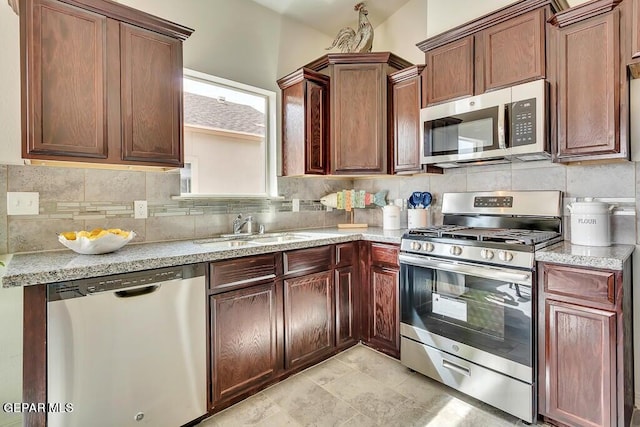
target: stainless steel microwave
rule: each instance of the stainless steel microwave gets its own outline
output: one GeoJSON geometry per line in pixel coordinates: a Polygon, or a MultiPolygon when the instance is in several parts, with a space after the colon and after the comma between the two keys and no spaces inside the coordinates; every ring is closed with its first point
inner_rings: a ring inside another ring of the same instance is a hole
{"type": "Polygon", "coordinates": [[[548,88],[544,79],[538,80],[470,97],[428,107],[421,110],[421,164],[434,164],[443,168],[462,166],[475,163],[504,162],[516,159],[524,161],[550,158],[547,147],[547,116],[548,88]]]}

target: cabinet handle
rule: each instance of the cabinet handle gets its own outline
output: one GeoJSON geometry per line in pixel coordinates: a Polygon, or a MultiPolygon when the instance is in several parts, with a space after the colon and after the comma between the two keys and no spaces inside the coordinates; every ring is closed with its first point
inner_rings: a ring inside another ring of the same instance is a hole
{"type": "Polygon", "coordinates": [[[466,376],[470,378],[471,374],[470,369],[459,365],[455,363],[445,359],[442,359],[442,367],[453,371],[466,376]]]}

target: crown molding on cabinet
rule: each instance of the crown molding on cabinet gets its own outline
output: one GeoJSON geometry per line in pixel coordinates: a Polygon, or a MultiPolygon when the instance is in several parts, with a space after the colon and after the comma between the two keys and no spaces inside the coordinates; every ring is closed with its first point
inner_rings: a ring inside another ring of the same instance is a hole
{"type": "Polygon", "coordinates": [[[509,5],[454,28],[425,40],[415,45],[422,51],[426,52],[472,34],[536,9],[550,5],[552,14],[569,8],[567,0],[525,0],[509,5]]]}
{"type": "Polygon", "coordinates": [[[559,12],[551,17],[548,21],[550,23],[561,28],[574,23],[582,21],[585,19],[608,12],[614,9],[623,0],[593,0],[560,12],[559,12]]]}

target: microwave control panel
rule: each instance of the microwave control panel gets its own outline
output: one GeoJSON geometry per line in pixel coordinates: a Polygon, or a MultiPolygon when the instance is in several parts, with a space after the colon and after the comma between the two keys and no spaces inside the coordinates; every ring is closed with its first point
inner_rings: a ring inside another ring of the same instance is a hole
{"type": "Polygon", "coordinates": [[[532,144],[536,143],[536,98],[532,98],[526,100],[515,102],[511,104],[509,113],[511,125],[511,129],[510,136],[511,146],[519,146],[532,144]]]}

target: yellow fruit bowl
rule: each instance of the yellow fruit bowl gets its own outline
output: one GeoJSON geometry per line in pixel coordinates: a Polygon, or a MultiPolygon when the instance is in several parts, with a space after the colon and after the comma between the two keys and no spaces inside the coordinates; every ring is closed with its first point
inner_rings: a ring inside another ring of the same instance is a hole
{"type": "Polygon", "coordinates": [[[135,237],[135,232],[118,229],[105,229],[97,228],[90,231],[66,232],[58,234],[58,241],[68,248],[79,254],[102,254],[116,251],[125,245],[135,237]]]}

